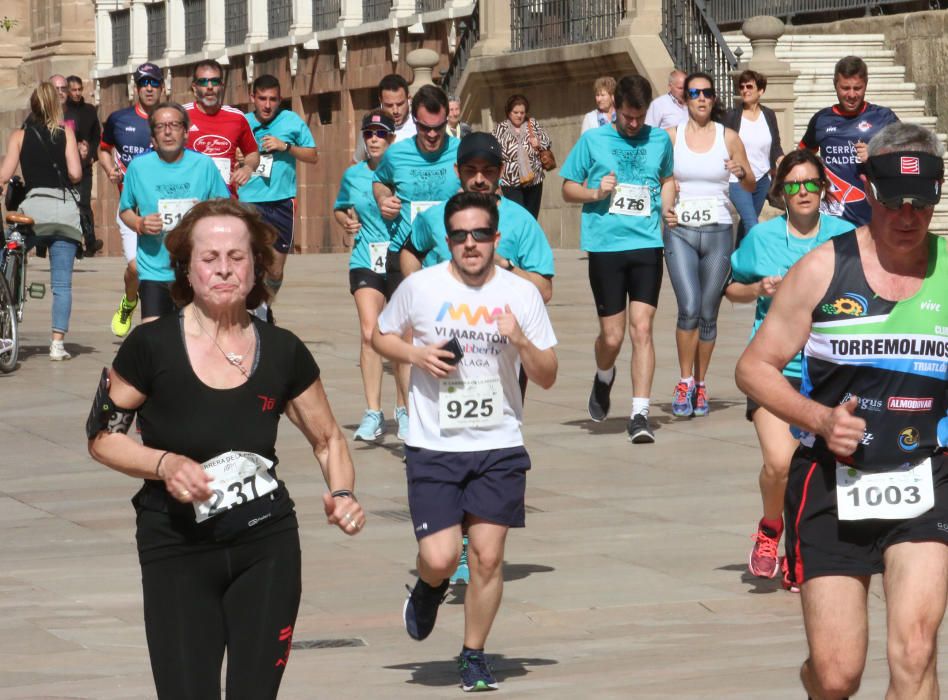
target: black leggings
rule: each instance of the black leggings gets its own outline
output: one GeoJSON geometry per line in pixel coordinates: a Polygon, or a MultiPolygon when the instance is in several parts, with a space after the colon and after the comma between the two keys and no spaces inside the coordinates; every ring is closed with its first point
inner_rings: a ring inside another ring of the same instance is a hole
{"type": "Polygon", "coordinates": [[[298,530],[292,529],[244,544],[234,545],[188,555],[173,557],[142,565],[146,636],[159,700],[204,700],[221,697],[221,669],[225,647],[227,652],[226,700],[266,700],[276,697],[289,654],[301,593],[301,560],[298,530]]]}

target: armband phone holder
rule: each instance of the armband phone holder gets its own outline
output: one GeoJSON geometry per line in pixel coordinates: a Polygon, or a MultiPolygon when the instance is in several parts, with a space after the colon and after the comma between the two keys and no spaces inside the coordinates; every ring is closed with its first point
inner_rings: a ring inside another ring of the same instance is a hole
{"type": "Polygon", "coordinates": [[[109,368],[103,368],[86,424],[86,435],[89,440],[94,439],[100,432],[105,431],[112,433],[117,432],[127,434],[137,411],[124,409],[115,405],[109,395],[109,368]]]}

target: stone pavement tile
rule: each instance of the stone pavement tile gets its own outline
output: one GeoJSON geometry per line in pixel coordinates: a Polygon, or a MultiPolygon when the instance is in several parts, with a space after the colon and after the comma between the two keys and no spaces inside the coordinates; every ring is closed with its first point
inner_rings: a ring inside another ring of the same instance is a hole
{"type": "MultiPolygon", "coordinates": [[[[670,398],[678,372],[673,340],[676,311],[670,283],[665,282],[656,319],[657,370],[651,414],[658,442],[631,446],[624,433],[631,402],[628,341],[619,357],[611,418],[599,425],[590,421],[585,409],[593,371],[592,342],[598,329],[581,252],[557,251],[558,273],[550,311],[559,341],[558,382],[550,391],[529,387],[523,432],[534,463],[527,482],[527,528],[510,533],[505,560],[505,598],[487,647],[505,695],[518,698],[574,698],[580,693],[603,698],[801,698],[797,671],[805,652],[799,597],[781,590],[777,581],[751,578],[745,563],[760,506],[756,483],[761,457],[732,372],[753,320],[753,307],[722,304],[717,350],[708,375],[713,409],[706,418],[681,420],[670,416],[670,398]]],[[[155,697],[145,645],[131,497],[139,485],[88,458],[83,428],[98,374],[120,345],[107,328],[119,294],[123,261],[97,258],[82,262],[76,273],[69,363],[51,363],[45,358],[50,299],[29,301],[23,327],[23,360],[14,373],[0,376],[0,671],[0,700],[34,698],[121,700],[155,697]]],[[[338,696],[359,700],[460,697],[455,661],[463,635],[464,586],[451,588],[432,638],[420,644],[406,637],[401,618],[406,584],[413,584],[416,547],[407,509],[404,468],[392,421],[393,383],[387,374],[382,387],[388,433],[379,445],[351,444],[360,500],[368,515],[368,527],[353,539],[326,525],[321,500],[325,487],[311,448],[297,430],[285,421],[278,440],[279,470],[297,504],[303,557],[303,594],[295,641],[357,639],[363,646],[293,650],[280,698],[299,700],[338,696]]],[[[290,256],[286,283],[275,308],[278,322],[296,332],[315,354],[334,413],[349,438],[365,407],[358,367],[359,330],[342,256],[290,256]]],[[[878,580],[870,588],[870,657],[860,697],[882,697],[886,682],[883,595],[878,580]]],[[[40,260],[30,274],[48,278],[48,264],[40,260]]]]}

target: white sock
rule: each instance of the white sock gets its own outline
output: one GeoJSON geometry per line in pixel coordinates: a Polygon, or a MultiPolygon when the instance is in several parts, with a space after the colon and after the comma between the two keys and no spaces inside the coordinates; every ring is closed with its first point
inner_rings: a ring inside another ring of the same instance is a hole
{"type": "Polygon", "coordinates": [[[633,397],[631,418],[639,414],[643,414],[647,417],[649,412],[650,398],[633,397]]]}
{"type": "Polygon", "coordinates": [[[615,366],[605,370],[597,368],[597,377],[600,382],[607,384],[611,383],[615,375],[615,366]]]}
{"type": "Polygon", "coordinates": [[[680,382],[686,383],[686,384],[689,388],[693,387],[695,383],[693,375],[688,377],[684,377],[680,378],[680,382]]]}

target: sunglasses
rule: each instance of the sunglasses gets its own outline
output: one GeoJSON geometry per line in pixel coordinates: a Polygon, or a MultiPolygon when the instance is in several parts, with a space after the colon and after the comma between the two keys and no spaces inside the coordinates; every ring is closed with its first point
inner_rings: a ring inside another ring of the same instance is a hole
{"type": "Polygon", "coordinates": [[[710,99],[714,98],[716,93],[714,87],[709,87],[705,88],[688,88],[687,92],[689,99],[696,99],[700,96],[710,99]]]}
{"type": "Polygon", "coordinates": [[[222,85],[222,78],[216,77],[214,78],[196,78],[193,82],[197,85],[203,87],[213,86],[216,87],[222,85]]]}
{"type": "Polygon", "coordinates": [[[888,198],[884,198],[879,195],[877,188],[874,183],[870,183],[874,198],[887,209],[899,212],[905,203],[911,204],[912,208],[917,211],[923,211],[934,207],[934,204],[914,197],[907,197],[899,196],[888,198]]]}
{"type": "Polygon", "coordinates": [[[364,140],[368,140],[374,137],[385,140],[390,132],[384,129],[372,130],[362,130],[362,136],[364,140]]]}
{"type": "Polygon", "coordinates": [[[462,243],[466,242],[468,235],[472,236],[475,242],[485,242],[493,240],[495,236],[495,232],[490,228],[479,228],[470,230],[458,229],[452,230],[447,232],[447,236],[452,243],[462,243]]]}
{"type": "Polygon", "coordinates": [[[441,131],[445,129],[447,125],[447,120],[435,125],[427,125],[420,122],[414,119],[417,130],[423,132],[437,132],[441,131]]]}
{"type": "Polygon", "coordinates": [[[819,180],[811,179],[801,181],[788,181],[783,183],[783,190],[786,195],[792,196],[797,195],[800,191],[802,186],[807,192],[815,194],[821,192],[822,186],[819,180]]]}
{"type": "Polygon", "coordinates": [[[146,87],[156,88],[160,88],[162,84],[162,81],[152,78],[143,78],[138,81],[137,84],[139,88],[146,87]]]}
{"type": "Polygon", "coordinates": [[[742,90],[754,90],[758,89],[756,83],[745,83],[739,85],[739,89],[742,90]]]}

